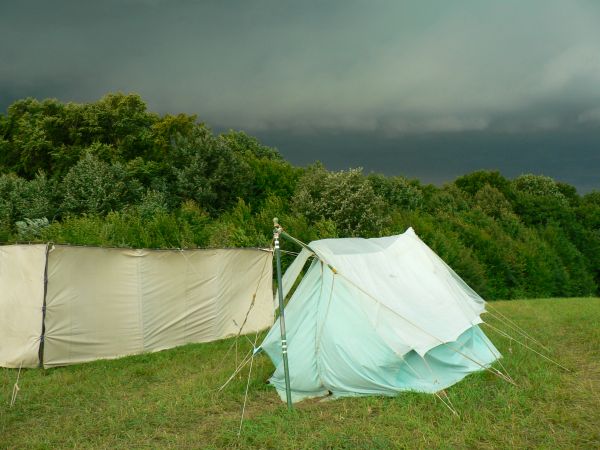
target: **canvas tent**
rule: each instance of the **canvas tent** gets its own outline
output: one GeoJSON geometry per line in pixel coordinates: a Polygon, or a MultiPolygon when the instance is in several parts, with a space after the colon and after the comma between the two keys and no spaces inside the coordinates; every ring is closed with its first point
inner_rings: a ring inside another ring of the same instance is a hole
{"type": "Polygon", "coordinates": [[[274,313],[272,302],[272,251],[260,249],[144,250],[50,245],[0,245],[0,367],[37,367],[41,362],[45,368],[165,349],[192,342],[207,342],[235,335],[239,332],[247,333],[265,329],[272,325],[274,313]]]}
{"type": "MultiPolygon", "coordinates": [[[[409,228],[403,235],[372,239],[328,239],[311,242],[308,249],[304,248],[285,273],[282,284],[284,295],[289,293],[307,260],[313,257],[308,269],[293,293],[285,310],[291,391],[293,401],[330,394],[336,396],[379,395],[394,395],[401,391],[437,392],[459,381],[470,373],[489,367],[501,355],[477,325],[483,321],[479,317],[485,310],[485,302],[409,228]]],[[[277,321],[260,346],[271,357],[276,369],[270,380],[284,400],[285,388],[280,339],[280,327],[277,321]]]]}

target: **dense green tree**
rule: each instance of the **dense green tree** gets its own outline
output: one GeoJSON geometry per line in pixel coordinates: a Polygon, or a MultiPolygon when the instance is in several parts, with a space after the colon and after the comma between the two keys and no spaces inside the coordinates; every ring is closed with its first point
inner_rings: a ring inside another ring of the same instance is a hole
{"type": "Polygon", "coordinates": [[[544,225],[550,222],[556,222],[566,224],[573,219],[569,202],[555,181],[551,178],[546,176],[529,174],[525,174],[520,176],[513,180],[511,184],[515,193],[515,199],[513,203],[515,211],[524,222],[531,225],[544,225]]]}
{"type": "Polygon", "coordinates": [[[213,136],[209,129],[203,126],[196,126],[189,137],[179,137],[174,144],[172,165],[175,182],[175,192],[183,201],[188,199],[196,201],[200,206],[214,214],[225,210],[235,204],[239,197],[244,198],[249,191],[253,180],[253,175],[244,159],[230,148],[224,140],[213,136]]]}
{"type": "Polygon", "coordinates": [[[580,196],[574,187],[545,176],[528,174],[509,180],[496,171],[479,171],[463,176],[440,188],[399,177],[388,177],[377,174],[363,175],[360,168],[331,173],[318,163],[306,169],[294,167],[282,158],[277,150],[238,130],[216,135],[193,115],[160,115],[150,112],[138,94],[109,94],[96,102],[78,104],[47,100],[26,99],[15,102],[0,118],[0,241],[31,240],[141,247],[234,246],[268,246],[272,237],[272,217],[278,216],[288,231],[304,241],[332,237],[359,236],[369,237],[404,232],[409,225],[471,286],[488,299],[536,296],[591,295],[600,287],[600,192],[580,196]]]}
{"type": "Polygon", "coordinates": [[[26,219],[38,219],[42,218],[53,219],[56,213],[55,196],[55,186],[53,182],[49,181],[44,173],[39,172],[33,180],[27,180],[16,175],[12,174],[6,174],[0,175],[0,221],[6,227],[11,228],[16,221],[20,221],[26,219]]]}
{"type": "Polygon", "coordinates": [[[60,209],[63,214],[105,214],[111,211],[120,209],[123,205],[126,187],[123,178],[123,170],[118,166],[112,166],[90,153],[86,153],[68,172],[61,185],[61,189],[63,197],[60,209]]]}
{"type": "Polygon", "coordinates": [[[385,202],[381,196],[376,193],[368,179],[362,175],[361,169],[352,169],[347,171],[329,172],[321,165],[317,164],[310,168],[299,181],[293,200],[294,209],[313,223],[323,219],[333,221],[341,234],[349,236],[373,236],[378,234],[382,231],[386,221],[385,208],[385,202]]]}
{"type": "Polygon", "coordinates": [[[508,196],[510,192],[510,182],[497,171],[493,171],[481,170],[460,177],[455,180],[454,184],[463,191],[471,195],[475,195],[482,188],[487,185],[495,188],[506,196],[508,196]]]}
{"type": "Polygon", "coordinates": [[[371,174],[367,177],[375,192],[383,198],[389,206],[412,210],[416,209],[422,206],[423,202],[423,194],[420,189],[418,182],[409,182],[406,178],[398,176],[396,177],[389,177],[379,174],[371,174]]]}
{"type": "Polygon", "coordinates": [[[229,148],[236,152],[244,154],[249,154],[257,158],[264,158],[274,160],[282,160],[282,157],[276,149],[263,145],[255,138],[246,134],[242,131],[238,131],[230,130],[229,132],[221,134],[221,138],[225,141],[229,148]]]}
{"type": "Polygon", "coordinates": [[[496,188],[486,183],[483,187],[478,190],[474,196],[473,202],[475,207],[478,208],[486,214],[495,219],[500,220],[508,219],[514,217],[512,207],[510,203],[502,193],[496,188]]]}

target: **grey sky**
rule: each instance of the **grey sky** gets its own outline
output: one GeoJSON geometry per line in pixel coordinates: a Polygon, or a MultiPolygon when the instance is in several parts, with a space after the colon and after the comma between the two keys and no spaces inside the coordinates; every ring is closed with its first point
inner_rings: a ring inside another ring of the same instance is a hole
{"type": "Polygon", "coordinates": [[[183,1],[138,0],[132,1],[18,1],[0,5],[0,108],[23,96],[56,97],[65,101],[95,100],[109,91],[139,92],[156,112],[192,112],[216,128],[240,128],[262,137],[293,161],[308,162],[313,155],[335,168],[353,165],[440,182],[478,167],[499,168],[510,174],[525,171],[544,172],[578,185],[582,190],[600,187],[600,162],[596,155],[600,150],[600,2],[590,1],[386,1],[183,1]],[[474,140],[479,143],[457,153],[451,171],[443,169],[454,144],[474,140]],[[537,168],[526,152],[539,155],[537,148],[548,149],[537,168]],[[386,154],[382,169],[373,163],[386,154]],[[575,161],[564,166],[569,153],[575,161]],[[349,159],[347,149],[353,147],[353,157],[349,159]]]}

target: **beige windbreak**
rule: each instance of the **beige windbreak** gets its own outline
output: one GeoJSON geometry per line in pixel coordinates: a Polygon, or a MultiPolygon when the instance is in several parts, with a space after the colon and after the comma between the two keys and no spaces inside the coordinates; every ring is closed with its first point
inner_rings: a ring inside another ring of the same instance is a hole
{"type": "Polygon", "coordinates": [[[272,252],[259,249],[147,250],[61,246],[50,246],[47,261],[47,283],[44,287],[45,246],[5,246],[0,260],[0,365],[11,367],[37,367],[43,322],[45,329],[41,354],[44,368],[165,349],[193,342],[209,342],[237,334],[240,330],[244,334],[268,328],[273,323],[272,286],[272,252]],[[38,264],[33,264],[25,257],[15,261],[14,256],[34,247],[39,247],[38,264]],[[22,282],[27,275],[32,279],[31,283],[22,282]],[[5,295],[6,288],[11,288],[12,296],[5,295]],[[13,324],[11,328],[4,327],[4,321],[13,324]],[[46,312],[43,318],[44,289],[46,312]]]}
{"type": "Polygon", "coordinates": [[[16,368],[22,367],[36,367],[38,363],[38,356],[42,326],[42,313],[44,297],[44,277],[46,261],[46,245],[12,245],[8,246],[0,246],[0,366],[16,368]]]}

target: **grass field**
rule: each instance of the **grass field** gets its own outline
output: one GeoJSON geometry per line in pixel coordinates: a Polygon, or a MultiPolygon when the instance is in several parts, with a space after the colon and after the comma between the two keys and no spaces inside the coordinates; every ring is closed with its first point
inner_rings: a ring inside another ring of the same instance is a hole
{"type": "MultiPolygon", "coordinates": [[[[13,409],[8,407],[17,370],[0,369],[0,448],[221,448],[225,447],[258,448],[495,448],[600,448],[600,299],[553,299],[494,302],[494,307],[514,320],[534,337],[549,346],[552,356],[572,371],[567,372],[487,329],[483,328],[505,356],[503,363],[518,385],[514,386],[486,372],[471,375],[447,391],[461,417],[454,416],[434,395],[404,393],[394,398],[369,397],[345,399],[327,402],[305,401],[289,414],[272,388],[264,383],[272,371],[272,365],[265,355],[255,358],[241,437],[237,436],[247,377],[247,367],[221,393],[216,390],[235,369],[235,352],[227,353],[232,341],[187,346],[157,353],[49,370],[24,370],[21,375],[19,396],[13,409]]],[[[248,340],[241,338],[239,355],[250,348],[248,340]]],[[[493,324],[499,324],[490,317],[483,316],[493,324]]]]}

